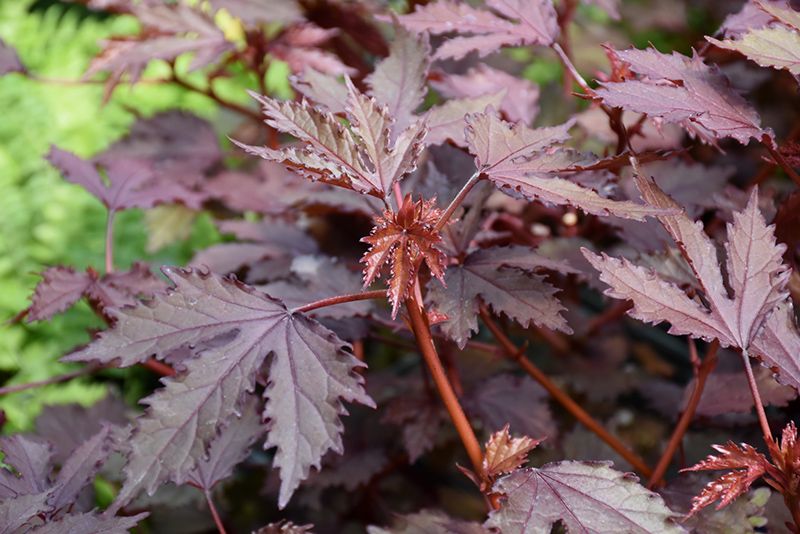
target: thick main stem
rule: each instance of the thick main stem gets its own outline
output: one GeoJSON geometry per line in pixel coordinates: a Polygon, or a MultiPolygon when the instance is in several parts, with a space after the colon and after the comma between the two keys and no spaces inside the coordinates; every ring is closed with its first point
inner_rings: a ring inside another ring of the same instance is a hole
{"type": "Polygon", "coordinates": [[[652,471],[643,460],[617,438],[611,434],[579,405],[565,392],[554,383],[534,364],[515,345],[491,317],[484,307],[480,312],[482,320],[503,348],[509,358],[517,362],[529,376],[535,380],[560,404],[568,411],[582,424],[618,453],[639,472],[646,477],[652,476],[652,471]]]}
{"type": "Polygon", "coordinates": [[[359,293],[342,295],[319,300],[290,310],[291,313],[307,313],[314,310],[335,305],[357,301],[384,298],[386,295],[386,290],[376,290],[359,293]]]}
{"type": "Polygon", "coordinates": [[[658,485],[666,472],[693,418],[702,396],[707,379],[710,374],[716,366],[719,342],[715,340],[709,348],[706,357],[696,370],[696,381],[687,405],[674,429],[666,448],[654,470],[648,482],[648,488],[652,488],[658,485]]]}
{"type": "Polygon", "coordinates": [[[482,175],[480,171],[476,171],[468,180],[447,207],[433,229],[437,231],[445,226],[454,212],[462,203],[468,194],[481,179],[482,175]]]}
{"type": "Polygon", "coordinates": [[[419,349],[428,367],[439,394],[442,399],[459,436],[466,450],[476,474],[481,474],[483,457],[481,447],[442,365],[434,345],[427,319],[423,314],[415,298],[410,296],[405,302],[414,335],[419,349]]]}
{"type": "Polygon", "coordinates": [[[742,350],[742,360],[744,365],[748,383],[754,403],[759,422],[766,445],[770,448],[774,442],[758,387],[754,376],[749,356],[746,350],[742,350]]]}

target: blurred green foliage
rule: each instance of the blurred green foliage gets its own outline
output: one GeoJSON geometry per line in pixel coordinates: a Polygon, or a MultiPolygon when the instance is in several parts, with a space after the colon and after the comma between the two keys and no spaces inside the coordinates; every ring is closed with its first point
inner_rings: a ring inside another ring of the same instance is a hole
{"type": "MultiPolygon", "coordinates": [[[[36,273],[51,265],[64,264],[79,268],[102,265],[105,211],[101,204],[79,187],[66,182],[43,158],[52,143],[86,156],[94,154],[125,134],[137,115],[147,116],[165,109],[184,108],[210,119],[217,118],[217,106],[206,98],[175,87],[158,84],[141,84],[132,89],[120,87],[108,103],[103,105],[103,84],[77,84],[91,57],[99,50],[98,41],[109,35],[136,31],[136,22],[127,17],[88,17],[84,8],[55,5],[31,11],[32,0],[17,0],[0,3],[0,37],[16,48],[32,76],[13,74],[0,78],[0,252],[0,320],[6,321],[28,305],[28,297],[38,280],[36,273]]],[[[48,322],[36,324],[3,324],[0,328],[0,383],[7,385],[43,380],[72,369],[56,360],[74,346],[88,341],[87,329],[102,326],[84,302],[69,311],[48,322]]],[[[143,259],[155,265],[186,262],[193,249],[219,239],[208,217],[200,217],[188,242],[166,247],[154,256],[145,251],[147,236],[141,211],[123,212],[116,220],[116,264],[123,269],[136,259],[143,259]]],[[[70,402],[92,403],[105,394],[106,386],[97,380],[83,379],[0,397],[0,407],[9,419],[4,431],[11,432],[28,427],[43,404],[70,402]]],[[[158,65],[146,72],[145,77],[158,77],[158,65]]],[[[109,377],[125,378],[127,371],[107,373],[109,377]]]]}

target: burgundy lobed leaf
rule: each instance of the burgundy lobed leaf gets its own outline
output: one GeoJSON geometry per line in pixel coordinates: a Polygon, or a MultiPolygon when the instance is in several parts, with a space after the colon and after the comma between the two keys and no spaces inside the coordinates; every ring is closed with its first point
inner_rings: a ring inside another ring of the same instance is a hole
{"type": "Polygon", "coordinates": [[[460,59],[475,50],[482,57],[504,46],[515,46],[537,44],[546,46],[553,43],[559,32],[556,13],[551,0],[487,0],[486,5],[490,10],[478,9],[465,2],[453,0],[440,0],[417,8],[414,12],[398,17],[400,24],[412,31],[419,33],[427,32],[433,35],[456,33],[456,36],[445,41],[435,52],[433,59],[460,59]]]}
{"type": "Polygon", "coordinates": [[[346,413],[341,400],[374,405],[363,389],[363,378],[354,371],[362,365],[330,331],[304,316],[291,313],[281,302],[236,281],[209,273],[169,268],[163,269],[175,287],[147,304],[112,311],[115,325],[87,347],[65,357],[65,361],[115,361],[125,367],[145,360],[154,355],[160,359],[185,346],[199,355],[185,361],[185,373],[163,381],[165,386],[143,401],[149,408],[138,421],[129,448],[125,482],[115,506],[125,505],[143,488],[151,495],[164,481],[185,482],[219,431],[241,410],[242,396],[254,389],[256,375],[269,354],[273,354],[265,396],[268,400],[263,419],[271,421],[265,447],[277,447],[274,463],[281,471],[282,484],[279,504],[282,508],[311,466],[319,467],[322,455],[329,450],[342,451],[340,416],[346,413]]]}
{"type": "Polygon", "coordinates": [[[308,524],[304,525],[299,525],[289,521],[283,520],[276,523],[271,523],[257,530],[252,534],[313,534],[312,531],[313,525],[308,524]]]}
{"type": "Polygon", "coordinates": [[[222,162],[223,155],[215,131],[209,122],[193,114],[182,111],[167,111],[139,120],[133,124],[128,134],[95,157],[94,161],[107,169],[124,160],[146,163],[161,180],[175,181],[187,187],[199,186],[205,179],[205,173],[222,162]]]}
{"type": "Polygon", "coordinates": [[[335,76],[356,74],[356,70],[346,65],[335,55],[319,48],[323,44],[338,33],[338,29],[325,29],[308,22],[302,22],[287,27],[279,37],[270,42],[269,50],[275,57],[286,62],[292,72],[302,72],[309,69],[335,76]]]}
{"type": "Polygon", "coordinates": [[[751,485],[766,473],[769,463],[765,456],[744,442],[738,446],[731,441],[724,445],[714,445],[713,448],[719,452],[718,456],[711,456],[692,467],[683,471],[723,470],[732,470],[706,486],[700,494],[693,498],[691,514],[697,513],[701,509],[720,499],[717,510],[727,505],[748,490],[751,485]]]}
{"type": "Polygon", "coordinates": [[[348,91],[347,114],[353,125],[352,130],[348,129],[330,112],[311,107],[308,103],[282,102],[251,93],[262,105],[267,124],[278,130],[291,134],[304,143],[303,147],[289,147],[279,150],[236,143],[249,153],[284,165],[309,178],[382,198],[390,194],[393,183],[414,170],[426,131],[424,121],[417,121],[398,134],[395,141],[390,141],[391,120],[385,109],[350,85],[348,91]]]}
{"type": "Polygon", "coordinates": [[[686,532],[674,522],[675,516],[666,506],[660,496],[639,485],[637,477],[613,470],[607,463],[573,462],[566,461],[548,464],[540,468],[521,469],[499,479],[492,490],[506,497],[499,510],[491,511],[485,527],[498,529],[505,534],[518,534],[530,532],[547,532],[560,520],[569,532],[593,533],[608,532],[619,532],[649,534],[686,532]]]}
{"type": "Polygon", "coordinates": [[[470,405],[481,420],[486,429],[501,428],[506,425],[518,433],[530,436],[535,436],[553,441],[557,434],[557,426],[548,404],[548,397],[546,391],[530,378],[516,376],[509,374],[499,374],[480,384],[473,395],[473,401],[470,405]]]}
{"type": "Polygon", "coordinates": [[[390,117],[394,118],[394,129],[401,131],[414,122],[415,112],[422,103],[427,91],[426,80],[430,63],[430,45],[426,33],[415,37],[398,25],[395,35],[390,44],[389,56],[378,64],[370,75],[365,80],[370,89],[369,94],[385,107],[390,117]]]}
{"type": "Polygon", "coordinates": [[[387,404],[381,421],[397,426],[401,429],[402,443],[407,453],[409,463],[413,464],[427,452],[434,448],[442,434],[442,429],[447,422],[447,415],[438,399],[422,391],[417,391],[415,395],[404,394],[396,397],[387,404]]]}
{"type": "Polygon", "coordinates": [[[45,320],[68,309],[84,296],[104,314],[107,308],[116,308],[136,304],[138,296],[151,297],[166,287],[163,281],[153,275],[147,265],[136,261],[128,271],[109,273],[101,276],[89,267],[85,273],[77,273],[71,269],[61,266],[49,268],[42,273],[42,280],[37,286],[31,299],[31,305],[25,312],[29,322],[45,320]]]}
{"type": "Polygon", "coordinates": [[[652,49],[613,51],[614,56],[640,77],[619,82],[603,82],[595,94],[607,105],[647,114],[652,117],[659,117],[668,122],[680,123],[693,134],[713,143],[729,136],[746,145],[751,138],[761,139],[765,135],[772,136],[771,132],[761,128],[758,114],[741,95],[731,88],[727,79],[715,66],[706,65],[698,54],[690,58],[674,52],[670,56],[652,49]]]}
{"type": "Polygon", "coordinates": [[[199,208],[203,200],[203,195],[188,188],[177,181],[163,180],[150,165],[137,159],[108,160],[103,167],[108,177],[108,187],[104,181],[95,162],[82,159],[72,153],[53,146],[46,159],[54,166],[59,169],[67,180],[83,187],[102,202],[110,212],[132,208],[149,208],[159,204],[179,202],[194,208],[199,208]]]}
{"type": "MultiPolygon", "coordinates": [[[[677,286],[662,279],[653,272],[634,265],[625,259],[614,259],[584,251],[587,258],[601,274],[601,279],[612,287],[606,293],[613,297],[633,300],[634,307],[629,314],[643,321],[656,324],[665,321],[671,323],[670,334],[689,335],[708,340],[718,339],[723,346],[733,346],[747,350],[764,322],[776,306],[785,299],[785,285],[789,274],[782,262],[784,246],[776,243],[772,227],[767,225],[758,208],[758,194],[755,188],[745,210],[734,215],[734,221],[728,225],[726,272],[732,296],[724,284],[715,245],[704,232],[701,223],[695,223],[684,214],[660,216],[660,221],[679,246],[703,289],[708,307],[690,298],[677,286]]],[[[644,197],[652,206],[677,209],[677,204],[659,189],[655,182],[637,175],[637,182],[644,197]]]]}
{"type": "Polygon", "coordinates": [[[565,263],[553,261],[538,255],[529,247],[514,246],[482,249],[467,256],[461,264],[449,266],[444,277],[444,286],[434,283],[429,284],[429,298],[434,307],[449,318],[440,326],[445,334],[463,348],[470,337],[478,330],[477,317],[480,303],[484,302],[497,313],[503,313],[527,328],[532,324],[566,332],[572,332],[561,313],[565,309],[554,296],[558,290],[546,281],[540,272],[545,269],[573,272],[565,263]]]}
{"type": "Polygon", "coordinates": [[[201,68],[212,63],[225,53],[235,48],[234,43],[227,40],[224,34],[205,13],[198,9],[184,4],[144,3],[129,5],[130,13],[137,17],[143,28],[143,32],[136,38],[114,38],[104,42],[104,49],[91,63],[84,76],[88,78],[99,72],[106,71],[110,73],[107,85],[107,92],[112,91],[125,73],[129,74],[130,83],[136,83],[147,64],[154,59],[172,60],[186,53],[195,53],[189,68],[193,70],[201,68]]]}
{"type": "Polygon", "coordinates": [[[92,282],[90,276],[85,273],[79,273],[68,267],[58,266],[49,268],[41,273],[42,280],[37,285],[31,298],[31,304],[26,315],[29,322],[45,320],[68,309],[84,296],[86,290],[92,282]]]}
{"type": "Polygon", "coordinates": [[[579,163],[581,157],[558,145],[570,137],[568,132],[573,122],[553,127],[531,129],[521,123],[511,124],[500,119],[491,113],[477,113],[466,117],[467,125],[466,137],[470,152],[474,155],[478,172],[485,174],[503,191],[518,193],[530,200],[538,200],[557,205],[572,205],[592,214],[601,215],[611,215],[638,220],[664,212],[658,209],[626,201],[616,201],[605,198],[590,189],[558,176],[562,172],[579,163]]]}

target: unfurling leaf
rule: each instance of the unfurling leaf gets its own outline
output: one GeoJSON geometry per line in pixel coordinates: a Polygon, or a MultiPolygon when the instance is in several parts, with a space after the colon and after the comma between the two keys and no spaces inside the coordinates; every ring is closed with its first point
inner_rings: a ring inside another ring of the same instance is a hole
{"type": "Polygon", "coordinates": [[[478,330],[477,317],[481,300],[498,313],[504,313],[525,327],[534,324],[556,330],[572,332],[561,313],[565,309],[554,296],[558,290],[546,281],[540,272],[545,269],[573,272],[565,263],[550,260],[540,256],[531,248],[519,246],[497,247],[479,250],[467,256],[460,265],[449,266],[444,278],[445,287],[435,283],[429,286],[430,299],[435,308],[449,318],[440,328],[463,348],[470,337],[478,330]]]}
{"type": "Polygon", "coordinates": [[[765,456],[746,443],[737,445],[729,441],[726,445],[714,445],[713,448],[719,452],[718,456],[711,456],[685,471],[718,470],[732,470],[713,482],[709,483],[699,495],[693,498],[691,514],[695,513],[718,500],[717,510],[729,504],[739,496],[747,491],[754,482],[766,473],[770,464],[765,456]]]}
{"type": "Polygon", "coordinates": [[[484,474],[491,480],[495,479],[498,475],[510,473],[526,463],[528,455],[541,441],[526,436],[511,438],[508,423],[504,428],[492,434],[485,446],[485,451],[482,465],[484,474]]]}
{"type": "Polygon", "coordinates": [[[293,135],[305,146],[292,146],[281,150],[237,144],[250,153],[282,164],[309,178],[382,198],[390,194],[393,184],[415,169],[426,132],[424,121],[418,120],[400,132],[392,130],[392,119],[385,108],[372,99],[362,94],[348,81],[347,115],[352,127],[347,129],[332,112],[310,107],[308,103],[282,102],[252,93],[250,94],[262,104],[267,124],[278,130],[293,135]]]}
{"type": "Polygon", "coordinates": [[[569,532],[584,533],[619,532],[645,534],[671,534],[685,531],[673,522],[674,515],[665,505],[661,497],[641,486],[635,476],[613,470],[605,463],[594,463],[564,461],[545,465],[541,468],[521,469],[499,479],[493,487],[494,492],[505,495],[505,500],[499,510],[492,511],[484,526],[497,529],[504,534],[521,534],[535,532],[549,532],[556,522],[561,521],[569,532]]]}
{"type": "Polygon", "coordinates": [[[605,104],[661,118],[668,122],[678,123],[688,129],[690,133],[712,143],[729,136],[746,145],[752,136],[760,140],[764,134],[772,134],[761,128],[758,114],[741,95],[731,88],[727,79],[716,66],[706,65],[698,54],[690,58],[674,52],[670,55],[663,54],[654,49],[612,51],[615,58],[628,66],[631,71],[639,75],[639,79],[602,83],[596,94],[605,104]]]}
{"type": "Polygon", "coordinates": [[[515,46],[537,44],[546,46],[553,43],[559,32],[556,12],[551,0],[487,0],[486,4],[491,10],[483,10],[472,7],[469,3],[453,0],[440,0],[423,6],[418,6],[414,12],[398,17],[399,22],[408,29],[420,33],[427,32],[434,35],[455,33],[456,36],[445,41],[435,52],[434,59],[460,59],[475,50],[481,56],[485,56],[505,46],[515,46]]]}
{"type": "Polygon", "coordinates": [[[117,361],[125,367],[153,357],[162,358],[182,348],[198,355],[185,361],[186,372],[164,381],[166,385],[145,400],[149,410],[139,419],[130,442],[125,484],[118,497],[118,506],[127,502],[143,489],[152,494],[164,481],[185,482],[219,432],[241,409],[243,396],[254,389],[256,376],[268,355],[274,354],[270,364],[264,418],[270,421],[266,447],[277,447],[274,463],[281,471],[280,506],[285,506],[297,485],[329,450],[342,451],[340,416],[346,413],[342,400],[374,406],[363,388],[363,378],[354,371],[361,365],[334,334],[311,319],[291,313],[281,302],[236,281],[208,273],[166,268],[165,273],[176,286],[147,304],[113,311],[114,326],[85,348],[64,358],[68,361],[117,361]]]}
{"type": "Polygon", "coordinates": [[[381,271],[388,265],[391,271],[387,295],[392,305],[392,316],[396,316],[400,305],[412,289],[419,269],[423,262],[427,265],[433,275],[444,283],[444,273],[446,262],[446,256],[438,247],[441,242],[441,237],[435,226],[443,212],[435,207],[435,200],[425,201],[421,199],[415,202],[407,194],[397,212],[387,211],[375,219],[372,233],[361,240],[371,246],[360,261],[364,264],[364,284],[365,288],[381,275],[381,271]]]}
{"type": "MultiPolygon", "coordinates": [[[[735,346],[747,351],[765,320],[786,297],[785,288],[789,273],[781,261],[785,246],[776,242],[772,227],[767,225],[758,207],[758,192],[754,189],[745,210],[735,214],[733,223],[728,224],[727,259],[725,267],[731,294],[724,283],[715,245],[703,230],[701,222],[696,223],[683,213],[659,217],[661,222],[679,246],[702,288],[707,305],[691,298],[679,287],[662,279],[652,271],[634,265],[627,260],[599,256],[584,249],[584,256],[601,272],[601,279],[612,287],[606,294],[616,298],[633,300],[634,306],[629,314],[640,320],[656,324],[667,320],[671,325],[670,332],[674,335],[687,335],[708,340],[718,339],[723,346],[735,346]]],[[[652,206],[677,209],[677,204],[659,189],[655,182],[636,175],[637,182],[644,197],[652,206]]]]}
{"type": "Polygon", "coordinates": [[[470,152],[475,155],[475,160],[478,171],[484,173],[503,191],[518,193],[530,200],[536,200],[559,205],[571,205],[596,215],[612,215],[639,220],[649,215],[656,215],[662,212],[652,207],[625,201],[616,201],[604,198],[594,191],[557,175],[582,161],[579,155],[559,145],[569,138],[570,123],[552,127],[532,129],[521,123],[511,124],[502,120],[492,113],[478,113],[466,117],[467,125],[466,137],[470,152]]]}

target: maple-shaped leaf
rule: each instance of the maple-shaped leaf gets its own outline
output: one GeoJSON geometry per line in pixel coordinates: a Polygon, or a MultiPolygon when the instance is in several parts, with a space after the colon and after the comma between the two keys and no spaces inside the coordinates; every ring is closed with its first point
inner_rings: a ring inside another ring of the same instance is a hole
{"type": "Polygon", "coordinates": [[[440,0],[423,6],[418,6],[414,12],[398,17],[399,22],[408,29],[419,33],[426,32],[436,35],[456,33],[456,36],[445,41],[435,52],[433,59],[460,59],[474,50],[482,57],[505,46],[515,46],[537,44],[546,46],[553,43],[559,32],[556,13],[551,0],[487,0],[486,5],[489,9],[484,10],[473,7],[469,3],[452,0],[440,0]]]}
{"type": "Polygon", "coordinates": [[[490,429],[499,428],[507,424],[517,432],[525,435],[545,437],[552,441],[557,435],[557,426],[548,404],[548,395],[545,390],[529,377],[521,377],[508,374],[499,374],[478,385],[468,405],[471,413],[476,413],[483,423],[484,428],[490,429]]]}
{"type": "Polygon", "coordinates": [[[460,264],[449,266],[444,278],[445,287],[435,283],[429,286],[429,298],[435,309],[447,316],[448,320],[441,325],[443,332],[463,348],[472,334],[478,330],[477,317],[481,300],[499,314],[503,313],[527,328],[532,324],[566,332],[572,332],[561,314],[564,308],[554,296],[558,290],[546,281],[540,271],[547,269],[565,272],[574,272],[567,264],[539,256],[532,248],[520,246],[484,248],[468,255],[460,264]]]}
{"type": "Polygon", "coordinates": [[[800,15],[787,6],[780,6],[757,0],[754,5],[764,12],[767,18],[775,18],[780,22],[766,27],[751,27],[736,39],[727,39],[722,41],[709,37],[705,37],[708,41],[721,48],[737,51],[762,66],[788,70],[794,76],[800,75],[800,15]]]}
{"type": "Polygon", "coordinates": [[[660,210],[627,201],[615,201],[603,197],[594,191],[569,180],[558,177],[559,172],[565,171],[579,162],[581,158],[573,152],[558,145],[569,138],[570,122],[558,126],[534,129],[529,128],[521,123],[511,124],[499,118],[494,113],[478,113],[466,117],[467,125],[466,137],[470,151],[474,156],[478,171],[486,175],[502,190],[518,193],[530,200],[538,200],[557,205],[572,205],[592,214],[601,215],[613,214],[620,217],[641,220],[646,216],[658,214],[660,210]]]}
{"type": "MultiPolygon", "coordinates": [[[[726,265],[728,290],[723,279],[715,245],[703,230],[702,223],[693,221],[683,212],[658,218],[678,245],[703,290],[706,304],[689,298],[683,290],[647,269],[635,265],[625,259],[616,259],[583,251],[586,257],[601,274],[601,279],[612,288],[605,293],[616,298],[633,300],[634,306],[628,313],[637,319],[655,324],[665,321],[671,323],[670,334],[687,335],[708,340],[718,339],[723,346],[734,346],[746,351],[761,326],[777,304],[786,299],[785,287],[789,274],[782,262],[785,246],[776,242],[772,226],[767,225],[758,207],[758,191],[754,189],[745,210],[734,214],[734,221],[727,226],[726,265]]],[[[637,184],[647,202],[653,206],[675,209],[679,206],[652,181],[636,174],[637,184]]]]}
{"type": "Polygon", "coordinates": [[[281,302],[235,280],[208,273],[170,268],[163,269],[175,287],[144,305],[112,311],[115,326],[104,332],[89,346],[64,358],[68,361],[116,362],[125,367],[153,357],[163,358],[176,350],[187,347],[199,356],[185,360],[185,372],[163,381],[165,385],[145,400],[148,410],[139,418],[129,445],[126,481],[117,499],[117,506],[123,505],[144,488],[150,495],[168,479],[179,484],[185,482],[219,431],[241,408],[241,399],[255,387],[256,376],[268,355],[274,354],[269,367],[269,383],[264,393],[268,401],[262,417],[270,422],[266,448],[277,447],[274,463],[281,471],[280,507],[285,506],[295,488],[328,450],[342,451],[340,416],[346,413],[341,400],[374,406],[363,389],[363,377],[354,371],[361,365],[334,334],[312,320],[288,310],[281,302]]]}
{"type": "Polygon", "coordinates": [[[153,59],[172,60],[186,53],[195,53],[188,69],[193,70],[201,68],[213,62],[226,52],[235,48],[235,44],[227,40],[222,30],[217,27],[208,15],[199,9],[183,4],[143,3],[129,5],[130,12],[138,19],[142,26],[142,32],[134,38],[124,37],[113,38],[103,43],[104,49],[90,64],[84,76],[87,78],[99,72],[106,71],[110,73],[106,91],[110,92],[125,73],[129,75],[130,83],[136,83],[148,63],[153,59]]]}
{"type": "Polygon", "coordinates": [[[430,63],[430,45],[426,33],[419,36],[411,35],[401,27],[397,27],[396,33],[390,44],[389,56],[378,64],[370,75],[365,80],[370,89],[368,93],[387,109],[388,114],[395,119],[395,127],[398,131],[404,129],[413,122],[415,112],[422,103],[427,91],[426,80],[430,63]]]}
{"type": "Polygon", "coordinates": [[[361,259],[364,264],[364,288],[380,277],[386,266],[390,267],[390,277],[387,295],[392,305],[392,316],[395,317],[400,305],[412,289],[419,269],[423,262],[427,265],[433,275],[444,283],[444,275],[446,256],[439,248],[441,237],[435,226],[442,214],[441,210],[435,207],[435,200],[423,200],[413,201],[410,194],[404,198],[399,210],[395,212],[388,210],[374,220],[374,226],[370,234],[361,240],[371,246],[361,259]]]}
{"type": "Polygon", "coordinates": [[[136,304],[138,296],[149,297],[164,289],[165,285],[162,281],[154,276],[145,264],[137,262],[127,271],[107,273],[101,276],[90,268],[83,272],[77,272],[70,268],[61,266],[48,268],[41,274],[42,278],[32,295],[30,307],[23,312],[29,322],[45,320],[68,309],[81,298],[85,297],[104,313],[107,308],[136,304]]]}
{"type": "Polygon", "coordinates": [[[525,436],[512,438],[509,432],[509,427],[507,423],[502,429],[492,434],[486,444],[482,466],[484,474],[491,480],[495,479],[498,475],[510,473],[527,463],[528,455],[542,441],[525,436]]]}
{"type": "Polygon", "coordinates": [[[769,463],[765,456],[746,443],[737,445],[731,441],[724,445],[713,445],[714,449],[721,454],[717,456],[712,455],[692,467],[683,470],[686,471],[723,470],[732,470],[707,485],[700,494],[693,498],[691,514],[695,513],[718,500],[717,510],[724,507],[748,490],[752,484],[767,472],[769,463]]]}
{"type": "Polygon", "coordinates": [[[82,489],[91,483],[96,475],[111,453],[117,448],[116,441],[113,431],[114,427],[103,425],[97,433],[74,450],[72,454],[65,460],[55,479],[49,500],[49,502],[56,510],[64,508],[72,504],[77,498],[82,489]]]}
{"type": "Polygon", "coordinates": [[[729,82],[716,66],[706,65],[698,54],[690,58],[677,53],[663,54],[652,48],[643,50],[612,51],[615,58],[629,67],[640,78],[616,82],[603,82],[595,93],[605,104],[662,118],[665,122],[680,123],[692,133],[712,142],[731,136],[742,144],[747,144],[752,136],[759,139],[772,133],[761,128],[758,114],[737,91],[731,88],[729,82]]]}
{"type": "Polygon", "coordinates": [[[62,465],[80,445],[99,433],[102,429],[104,424],[124,427],[128,423],[127,408],[124,402],[115,395],[109,394],[100,401],[88,407],[78,404],[62,404],[45,406],[35,421],[35,434],[44,438],[54,445],[53,460],[57,465],[62,465]]]}
{"type": "Polygon", "coordinates": [[[209,444],[207,455],[198,459],[187,480],[206,492],[210,492],[216,484],[230,476],[234,468],[245,459],[252,446],[267,430],[262,420],[257,397],[249,395],[245,401],[240,416],[234,416],[231,420],[209,444]]]}
{"type": "MultiPolygon", "coordinates": [[[[5,533],[34,531],[35,528],[48,526],[54,519],[63,519],[63,513],[73,507],[79,495],[94,479],[101,466],[116,447],[120,437],[113,435],[113,427],[103,425],[99,432],[79,446],[64,462],[57,475],[52,476],[50,445],[20,435],[4,438],[0,443],[0,449],[5,454],[4,462],[12,467],[16,473],[11,475],[4,467],[0,472],[0,532],[5,533]]],[[[138,516],[134,523],[145,516],[138,516]]]]}
{"type": "Polygon", "coordinates": [[[0,76],[13,72],[25,72],[25,69],[20,61],[15,49],[0,39],[0,76]]]}
{"type": "Polygon", "coordinates": [[[205,180],[205,173],[215,166],[221,163],[223,156],[216,133],[209,122],[193,114],[183,111],[174,110],[156,114],[151,117],[137,120],[126,135],[94,158],[94,162],[104,167],[108,167],[127,159],[146,163],[163,180],[176,181],[187,187],[199,185],[205,180]]]}
{"type": "Polygon", "coordinates": [[[110,213],[131,208],[149,208],[159,204],[179,202],[194,208],[200,208],[203,200],[203,195],[192,190],[177,181],[161,179],[148,164],[137,159],[125,158],[118,160],[110,159],[102,166],[108,180],[107,186],[95,162],[82,159],[72,153],[53,146],[47,157],[48,161],[61,171],[66,180],[81,186],[103,203],[110,213]]]}
{"type": "Polygon", "coordinates": [[[539,111],[538,101],[540,92],[538,86],[527,80],[519,78],[508,73],[483,64],[479,65],[470,69],[464,74],[445,74],[431,81],[431,86],[444,96],[451,99],[458,98],[471,98],[498,93],[504,90],[504,96],[499,104],[495,108],[505,114],[511,121],[529,124],[535,119],[539,111]]]}
{"type": "Polygon", "coordinates": [[[309,178],[383,198],[391,192],[393,183],[414,170],[426,131],[424,121],[417,121],[397,135],[395,141],[391,142],[392,120],[385,108],[359,92],[348,80],[348,101],[346,110],[352,126],[349,130],[330,112],[311,107],[307,102],[283,102],[251,93],[262,105],[267,124],[280,131],[291,134],[305,144],[278,149],[237,144],[251,154],[282,164],[309,178]]]}
{"type": "Polygon", "coordinates": [[[423,510],[415,513],[398,516],[391,527],[383,527],[369,526],[367,530],[368,534],[489,534],[489,531],[477,523],[454,519],[439,510],[423,510]]]}
{"type": "Polygon", "coordinates": [[[131,516],[112,516],[87,512],[83,513],[69,514],[27,531],[31,534],[52,534],[75,533],[110,534],[127,533],[150,514],[146,512],[131,516]]]}
{"type": "Polygon", "coordinates": [[[499,479],[492,490],[506,497],[499,510],[490,512],[486,527],[497,529],[505,534],[520,534],[534,532],[549,532],[556,522],[561,521],[568,531],[586,533],[617,532],[648,534],[680,533],[685,531],[674,522],[674,514],[665,505],[661,497],[641,486],[634,475],[621,473],[609,467],[608,463],[598,463],[565,461],[548,464],[540,468],[521,469],[499,479]]]}

